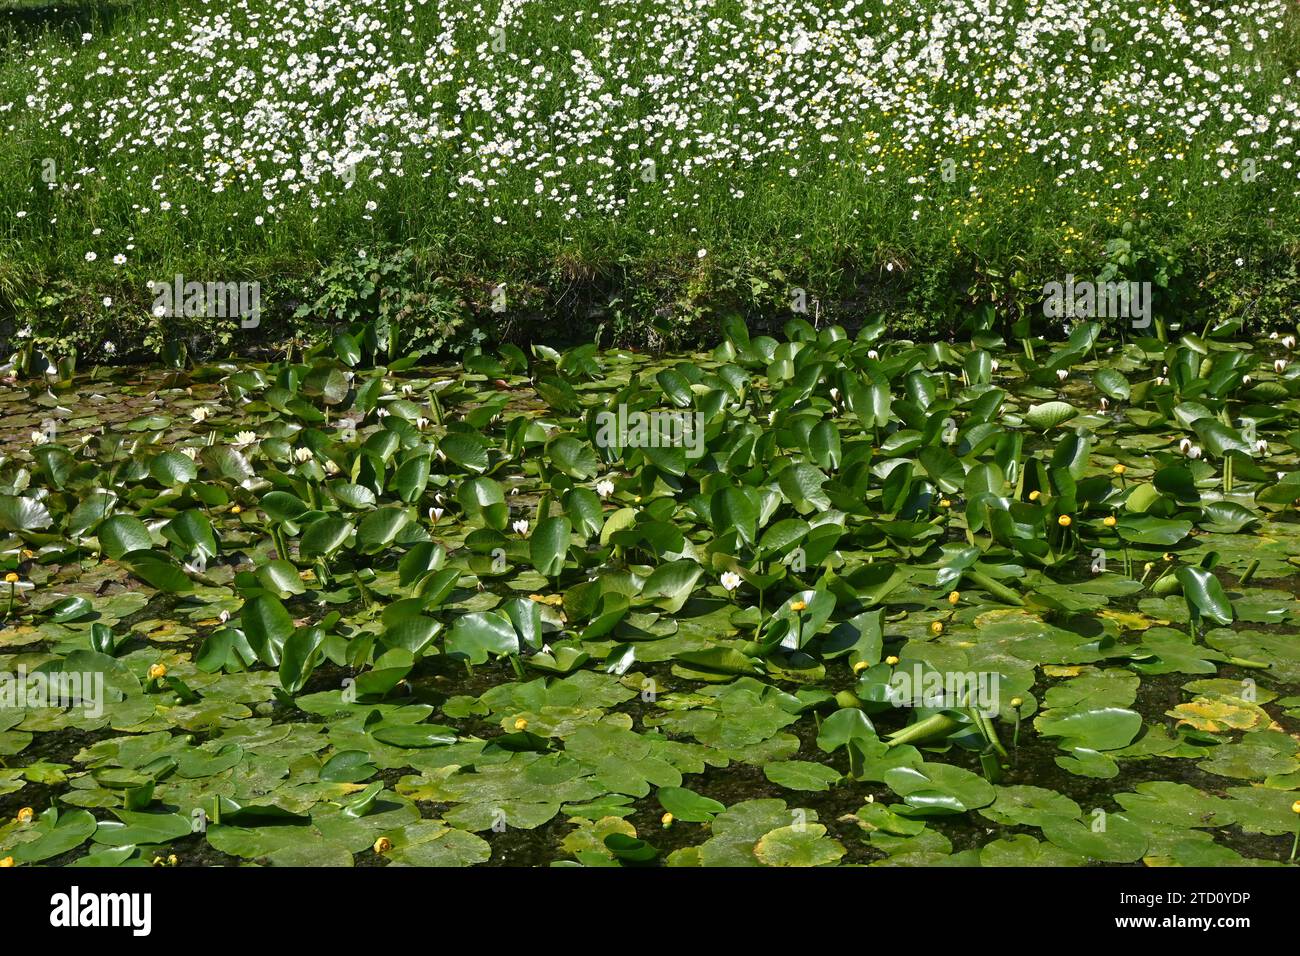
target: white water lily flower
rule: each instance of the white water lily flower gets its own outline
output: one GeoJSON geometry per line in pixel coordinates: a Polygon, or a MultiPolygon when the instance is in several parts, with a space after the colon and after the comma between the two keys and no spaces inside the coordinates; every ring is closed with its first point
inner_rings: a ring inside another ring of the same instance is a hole
{"type": "Polygon", "coordinates": [[[294,449],[292,454],[294,459],[299,463],[303,463],[309,460],[313,457],[313,451],[309,448],[303,447],[299,447],[294,449]]]}
{"type": "Polygon", "coordinates": [[[525,519],[520,519],[512,522],[512,529],[517,533],[526,537],[529,529],[529,522],[525,519]]]}
{"type": "Polygon", "coordinates": [[[1289,349],[1293,349],[1296,344],[1296,337],[1291,335],[1287,335],[1280,340],[1283,346],[1289,349]]]}
{"type": "Polygon", "coordinates": [[[1059,369],[1056,371],[1056,375],[1059,381],[1064,381],[1068,378],[1069,374],[1068,370],[1064,369],[1059,369]]]}
{"type": "Polygon", "coordinates": [[[1189,438],[1182,438],[1179,443],[1179,449],[1180,453],[1186,455],[1193,446],[1189,438]]]}
{"type": "Polygon", "coordinates": [[[180,452],[192,460],[196,460],[198,452],[197,448],[189,447],[184,447],[179,450],[180,452]]]}
{"type": "Polygon", "coordinates": [[[49,437],[42,431],[33,431],[31,434],[31,440],[34,446],[44,445],[50,441],[49,437]]]}
{"type": "Polygon", "coordinates": [[[723,587],[728,591],[732,591],[739,587],[742,581],[741,576],[734,572],[724,572],[721,576],[720,580],[723,587]]]}
{"type": "Polygon", "coordinates": [[[1192,445],[1187,452],[1187,458],[1194,460],[1201,458],[1202,454],[1202,449],[1198,446],[1192,445]]]}
{"type": "Polygon", "coordinates": [[[1269,450],[1269,444],[1267,440],[1263,439],[1259,439],[1255,444],[1255,451],[1259,454],[1267,454],[1269,450]]]}
{"type": "Polygon", "coordinates": [[[1278,359],[1274,361],[1274,369],[1277,374],[1282,374],[1286,368],[1288,363],[1285,359],[1278,359]]]}
{"type": "Polygon", "coordinates": [[[212,410],[206,406],[201,405],[192,409],[190,413],[191,418],[197,423],[201,423],[211,416],[212,410]]]}
{"type": "Polygon", "coordinates": [[[230,612],[226,610],[222,610],[218,616],[221,623],[225,623],[229,621],[230,617],[230,612]]]}
{"type": "Polygon", "coordinates": [[[418,430],[424,430],[430,423],[429,419],[422,417],[416,419],[416,426],[418,430]]]}
{"type": "Polygon", "coordinates": [[[596,488],[598,495],[602,498],[607,498],[615,492],[615,484],[610,479],[603,479],[597,483],[596,488]]]}
{"type": "Polygon", "coordinates": [[[999,367],[999,362],[995,359],[991,361],[991,370],[994,372],[998,371],[999,367]]]}
{"type": "Polygon", "coordinates": [[[1105,397],[1101,397],[1099,401],[1099,409],[1104,412],[1108,409],[1109,405],[1109,399],[1105,397]]]}
{"type": "Polygon", "coordinates": [[[867,357],[872,360],[879,360],[879,355],[878,351],[874,349],[870,349],[867,353],[867,357]]]}
{"type": "Polygon", "coordinates": [[[233,444],[237,447],[243,447],[251,444],[257,441],[258,437],[255,432],[246,430],[237,432],[234,438],[233,444]]]}
{"type": "Polygon", "coordinates": [[[431,522],[437,522],[442,516],[444,512],[444,509],[430,506],[427,511],[428,516],[431,522]]]}
{"type": "Polygon", "coordinates": [[[325,470],[328,475],[337,475],[340,471],[340,466],[332,460],[325,460],[325,470]]]}

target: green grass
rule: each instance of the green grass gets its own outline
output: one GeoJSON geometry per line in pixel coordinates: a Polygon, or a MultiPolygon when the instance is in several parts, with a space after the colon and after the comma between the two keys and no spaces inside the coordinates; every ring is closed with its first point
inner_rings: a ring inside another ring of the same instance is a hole
{"type": "Polygon", "coordinates": [[[1293,3],[1229,4],[1223,26],[1201,3],[1170,3],[1163,21],[1137,16],[1137,2],[1090,0],[1061,17],[1016,5],[1004,16],[962,21],[970,2],[860,3],[851,15],[762,2],[751,19],[729,1],[689,13],[683,3],[529,3],[508,16],[504,52],[493,50],[493,19],[456,0],[414,5],[332,0],[310,24],[301,5],[245,0],[237,5],[194,3],[135,6],[80,34],[25,29],[0,49],[0,307],[43,333],[83,341],[149,330],[147,284],[180,273],[202,280],[262,280],[274,307],[309,294],[322,267],[397,244],[415,249],[421,272],[449,278],[468,310],[487,310],[493,286],[506,284],[509,312],[558,309],[635,326],[657,312],[668,335],[721,311],[787,316],[795,287],[808,289],[811,315],[882,307],[910,312],[933,331],[948,326],[973,303],[992,302],[1014,318],[1050,278],[1092,274],[1121,255],[1108,243],[1125,236],[1135,247],[1120,272],[1169,286],[1160,305],[1169,317],[1205,311],[1273,322],[1295,318],[1297,239],[1296,77],[1300,77],[1300,21],[1293,3]],[[935,38],[947,53],[941,75],[909,60],[925,48],[931,14],[959,34],[935,38]],[[343,155],[354,141],[370,149],[345,189],[343,155]],[[1224,31],[1213,50],[1194,36],[1197,25],[1224,31]],[[311,86],[300,72],[313,55],[327,61],[311,86]],[[234,38],[210,42],[204,28],[226,24],[234,38]],[[1016,52],[1018,28],[1037,36],[1033,49],[1016,52]],[[654,182],[642,181],[647,157],[655,159],[654,182]],[[1269,128],[1246,129],[1258,113],[1269,128]]]}

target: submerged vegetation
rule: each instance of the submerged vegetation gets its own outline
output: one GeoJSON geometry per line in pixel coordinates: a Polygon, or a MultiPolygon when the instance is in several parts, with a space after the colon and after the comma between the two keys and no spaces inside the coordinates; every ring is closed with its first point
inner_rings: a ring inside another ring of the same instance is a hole
{"type": "Polygon", "coordinates": [[[458,366],[423,366],[376,324],[358,324],[322,346],[277,361],[78,372],[70,365],[0,391],[0,859],[7,865],[834,865],[1277,865],[1292,860],[1300,814],[1300,605],[1295,584],[1300,555],[1300,385],[1291,335],[1252,344],[1229,322],[1177,338],[1108,339],[1093,322],[1077,324],[1065,342],[1008,341],[983,326],[959,343],[919,344],[794,320],[778,341],[731,322],[714,351],[659,358],[593,347],[472,352],[458,366]]]}

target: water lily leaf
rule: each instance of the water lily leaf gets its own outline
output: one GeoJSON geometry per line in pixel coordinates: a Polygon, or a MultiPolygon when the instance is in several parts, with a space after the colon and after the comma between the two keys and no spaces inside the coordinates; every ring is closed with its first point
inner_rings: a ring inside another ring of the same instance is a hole
{"type": "Polygon", "coordinates": [[[446,650],[448,654],[463,656],[473,664],[485,664],[490,655],[504,656],[519,653],[518,637],[509,617],[499,612],[489,611],[464,615],[456,621],[446,639],[446,650]]]}
{"type": "Polygon", "coordinates": [[[859,707],[846,707],[838,710],[829,717],[822,721],[816,741],[819,748],[825,752],[830,753],[848,744],[850,740],[876,740],[875,729],[866,714],[859,707]]]}
{"type": "Polygon", "coordinates": [[[656,792],[656,797],[663,809],[682,822],[709,823],[720,813],[726,809],[725,805],[684,787],[659,787],[656,792]]]}
{"type": "Polygon", "coordinates": [[[1033,724],[1044,737],[1061,737],[1063,748],[1078,747],[1101,751],[1118,749],[1129,745],[1142,727],[1142,716],[1135,711],[1119,707],[1098,707],[1057,715],[1055,711],[1049,711],[1036,717],[1033,724]]]}
{"type": "Polygon", "coordinates": [[[1129,383],[1121,371],[1111,368],[1101,368],[1093,376],[1093,380],[1098,390],[1109,398],[1120,401],[1127,401],[1132,393],[1129,383]]]}
{"type": "Polygon", "coordinates": [[[918,766],[899,766],[884,772],[884,783],[905,800],[907,806],[896,811],[906,816],[940,816],[961,813],[988,805],[994,801],[996,793],[992,785],[981,777],[962,768],[946,764],[926,762],[918,766]]]}
{"type": "Polygon", "coordinates": [[[754,846],[753,853],[762,864],[769,866],[811,867],[829,865],[838,861],[846,852],[842,844],[826,836],[826,827],[820,824],[810,823],[801,825],[797,824],[774,829],[763,835],[754,846]]]}
{"type": "Polygon", "coordinates": [[[992,841],[982,847],[979,854],[979,864],[983,866],[1038,867],[1083,866],[1088,862],[1083,855],[1064,850],[1052,844],[1039,841],[1027,834],[1015,834],[992,841]]]}
{"type": "Polygon", "coordinates": [[[193,583],[183,570],[167,555],[156,551],[146,550],[128,552],[119,559],[134,575],[160,591],[171,593],[179,593],[193,590],[193,583]]]}
{"type": "Polygon", "coordinates": [[[1260,706],[1236,699],[1221,697],[1211,698],[1199,697],[1191,701],[1180,704],[1165,712],[1167,716],[1174,717],[1180,725],[1184,724],[1209,733],[1223,733],[1233,730],[1251,730],[1271,724],[1271,718],[1260,706]]]}
{"type": "Polygon", "coordinates": [[[319,778],[323,781],[346,783],[359,783],[374,775],[378,770],[371,761],[369,755],[366,751],[350,750],[337,753],[328,760],[321,769],[319,778]]]}
{"type": "Polygon", "coordinates": [[[1216,747],[1207,758],[1197,763],[1201,770],[1221,776],[1245,779],[1261,780],[1272,775],[1288,774],[1300,768],[1300,760],[1293,754],[1282,753],[1269,746],[1251,743],[1237,743],[1216,747]]]}
{"type": "Polygon", "coordinates": [[[692,590],[704,570],[696,563],[688,559],[682,559],[658,567],[644,582],[641,598],[653,601],[667,613],[673,614],[679,611],[689,598],[692,590]]]}
{"type": "Polygon", "coordinates": [[[130,552],[149,551],[153,544],[151,536],[143,521],[133,516],[125,515],[114,515],[106,520],[100,525],[97,533],[101,546],[108,557],[118,560],[130,552]]]}
{"type": "Polygon", "coordinates": [[[456,743],[457,738],[454,729],[446,726],[423,724],[381,723],[370,728],[371,735],[381,742],[404,748],[421,748],[445,746],[456,743]]]}
{"type": "Polygon", "coordinates": [[[1077,416],[1079,411],[1068,403],[1061,401],[1053,401],[1037,405],[1032,405],[1025,414],[1025,419],[1031,426],[1040,431],[1047,431],[1077,416]]]}
{"type": "Polygon", "coordinates": [[[99,824],[90,813],[82,809],[62,811],[49,810],[41,814],[32,829],[33,840],[21,843],[13,848],[12,856],[19,863],[37,863],[59,856],[78,847],[94,834],[99,824]]]}
{"type": "Polygon", "coordinates": [[[787,789],[818,792],[828,790],[844,777],[841,773],[820,763],[794,760],[768,763],[763,766],[765,778],[787,789]]]}
{"type": "Polygon", "coordinates": [[[486,443],[479,438],[460,433],[454,433],[446,436],[439,444],[439,448],[450,462],[470,472],[480,474],[487,471],[490,462],[486,443]]]}
{"type": "Polygon", "coordinates": [[[165,451],[154,457],[149,466],[149,473],[159,484],[169,487],[186,484],[194,480],[198,474],[197,464],[186,455],[172,451],[165,451]]]}
{"type": "Polygon", "coordinates": [[[303,581],[297,568],[286,560],[272,560],[258,568],[256,574],[259,583],[266,589],[282,599],[305,592],[303,581]]]}
{"type": "Polygon", "coordinates": [[[1217,578],[1209,571],[1197,567],[1181,566],[1175,572],[1175,576],[1183,588],[1184,597],[1200,616],[1223,625],[1230,624],[1233,619],[1232,605],[1217,578]]]}
{"type": "Polygon", "coordinates": [[[564,566],[572,536],[572,525],[568,516],[553,516],[540,520],[530,536],[529,545],[530,559],[534,567],[539,573],[549,577],[559,576],[564,566]]]}
{"type": "Polygon", "coordinates": [[[179,813],[149,813],[115,809],[116,821],[108,820],[100,822],[93,836],[94,843],[117,847],[139,845],[160,845],[192,835],[191,818],[179,813]]]}
{"type": "Polygon", "coordinates": [[[1126,817],[1140,825],[1149,823],[1154,825],[1191,828],[1204,827],[1221,827],[1231,825],[1236,819],[1231,801],[1209,795],[1189,785],[1167,781],[1150,781],[1137,784],[1135,793],[1117,793],[1115,799],[1124,809],[1126,817]]]}
{"type": "Polygon", "coordinates": [[[303,688],[321,658],[320,650],[326,636],[324,630],[318,627],[305,627],[295,629],[283,644],[279,670],[281,685],[287,694],[295,694],[303,688]]]}
{"type": "Polygon", "coordinates": [[[1041,827],[1044,820],[1052,818],[1077,819],[1081,813],[1080,806],[1067,796],[1048,789],[1032,786],[995,786],[997,796],[991,805],[980,808],[979,813],[996,823],[1007,825],[1023,825],[1041,827]]]}
{"type": "Polygon", "coordinates": [[[304,557],[327,556],[338,550],[353,532],[353,525],[344,519],[336,516],[324,516],[314,521],[305,529],[300,542],[300,552],[304,557]]]}
{"type": "Polygon", "coordinates": [[[492,851],[491,844],[477,836],[432,820],[422,820],[384,834],[392,841],[393,849],[385,854],[391,865],[428,867],[469,866],[484,863],[491,859],[492,851]]]}
{"type": "Polygon", "coordinates": [[[1051,843],[1062,849],[1094,861],[1110,863],[1130,863],[1139,860],[1146,853],[1148,842],[1141,828],[1122,814],[1110,813],[1093,819],[1089,824],[1054,817],[1044,820],[1041,827],[1044,835],[1051,843]]]}
{"type": "Polygon", "coordinates": [[[273,596],[260,594],[246,602],[241,612],[242,630],[259,659],[269,667],[276,668],[280,666],[281,654],[286,642],[294,632],[294,625],[291,617],[281,602],[273,596]]]}
{"type": "MultiPolygon", "coordinates": [[[[390,546],[404,527],[410,522],[411,518],[406,509],[395,507],[384,507],[371,512],[361,519],[357,526],[357,545],[363,554],[377,554],[390,546]]],[[[303,538],[305,551],[308,536],[317,525],[313,524],[303,538]]],[[[321,553],[328,553],[334,549],[330,548],[321,553]]]]}
{"type": "Polygon", "coordinates": [[[32,498],[0,495],[0,528],[15,532],[31,532],[51,527],[53,520],[45,504],[32,498]]]}

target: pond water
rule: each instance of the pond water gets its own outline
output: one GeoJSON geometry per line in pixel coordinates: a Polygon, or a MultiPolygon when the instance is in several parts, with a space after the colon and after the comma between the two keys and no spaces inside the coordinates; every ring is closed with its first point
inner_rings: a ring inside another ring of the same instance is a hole
{"type": "Polygon", "coordinates": [[[1300,777],[1296,558],[1294,378],[1260,372],[1270,357],[1224,342],[1195,381],[1155,382],[1180,346],[1129,342],[1110,353],[1060,344],[1048,365],[979,370],[979,347],[931,347],[813,334],[792,341],[725,342],[712,352],[663,357],[591,349],[473,357],[462,366],[382,368],[322,350],[295,364],[230,363],[180,370],[114,368],[0,386],[0,605],[0,672],[90,675],[104,682],[99,706],[19,697],[0,707],[0,853],[21,865],[828,865],[1243,865],[1289,861],[1300,777]],[[705,423],[700,457],[676,447],[606,447],[593,416],[616,406],[692,410],[705,423]],[[984,719],[952,699],[927,709],[896,705],[889,688],[912,671],[988,676],[997,690],[984,719]],[[1249,450],[1235,424],[1254,414],[1264,446],[1249,450]]]}

